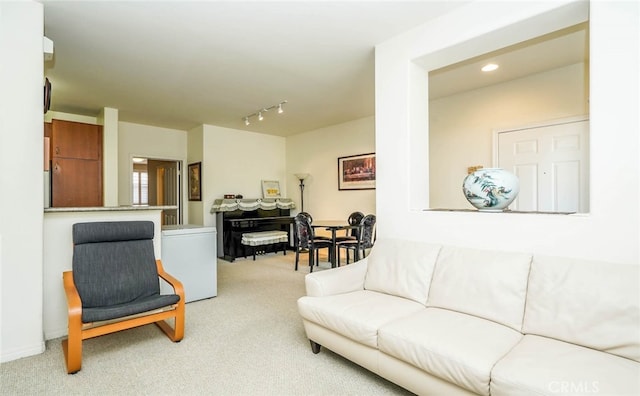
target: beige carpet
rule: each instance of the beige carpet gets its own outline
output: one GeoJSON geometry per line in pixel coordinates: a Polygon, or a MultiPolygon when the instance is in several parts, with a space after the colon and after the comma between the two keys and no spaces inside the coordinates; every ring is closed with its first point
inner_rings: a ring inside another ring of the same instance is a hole
{"type": "MultiPolygon", "coordinates": [[[[297,311],[296,300],[304,294],[304,275],[309,272],[305,255],[298,272],[293,271],[293,252],[284,257],[281,253],[258,256],[257,260],[239,259],[232,263],[218,260],[218,297],[186,304],[186,336],[181,343],[172,343],[154,324],[85,341],[82,370],[73,376],[66,373],[59,339],[47,341],[45,353],[0,365],[0,395],[410,395],[406,391],[324,348],[317,356],[312,353],[297,311]]],[[[328,263],[321,262],[319,270],[328,268],[328,263]]]]}

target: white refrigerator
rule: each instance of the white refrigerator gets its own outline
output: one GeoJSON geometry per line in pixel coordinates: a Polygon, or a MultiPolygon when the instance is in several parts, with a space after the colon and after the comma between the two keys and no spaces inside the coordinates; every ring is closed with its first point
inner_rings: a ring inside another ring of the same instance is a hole
{"type": "MultiPolygon", "coordinates": [[[[164,269],[170,274],[182,282],[185,293],[185,303],[217,296],[217,240],[215,227],[188,225],[182,225],[163,226],[161,234],[161,258],[164,269]]],[[[171,292],[171,288],[162,281],[161,288],[162,293],[171,292]]]]}

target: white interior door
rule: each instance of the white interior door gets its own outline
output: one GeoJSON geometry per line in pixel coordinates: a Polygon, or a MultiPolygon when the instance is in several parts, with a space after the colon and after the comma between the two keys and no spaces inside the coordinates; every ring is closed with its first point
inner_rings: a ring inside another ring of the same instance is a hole
{"type": "Polygon", "coordinates": [[[589,120],[581,119],[533,127],[499,131],[497,139],[497,166],[508,170],[517,175],[520,181],[520,194],[510,207],[512,210],[550,212],[589,212],[589,120]]]}

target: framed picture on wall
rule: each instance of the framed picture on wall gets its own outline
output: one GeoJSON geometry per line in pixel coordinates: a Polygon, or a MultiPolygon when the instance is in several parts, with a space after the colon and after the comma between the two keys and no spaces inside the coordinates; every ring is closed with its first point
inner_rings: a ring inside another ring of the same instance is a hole
{"type": "Polygon", "coordinates": [[[375,189],[376,171],[375,153],[369,153],[338,158],[338,184],[339,190],[356,190],[375,189]]]}
{"type": "Polygon", "coordinates": [[[263,198],[280,198],[281,196],[279,181],[275,181],[263,180],[262,183],[263,198]]]}
{"type": "Polygon", "coordinates": [[[202,201],[201,190],[201,162],[196,163],[190,164],[188,166],[188,177],[189,201],[202,201]]]}

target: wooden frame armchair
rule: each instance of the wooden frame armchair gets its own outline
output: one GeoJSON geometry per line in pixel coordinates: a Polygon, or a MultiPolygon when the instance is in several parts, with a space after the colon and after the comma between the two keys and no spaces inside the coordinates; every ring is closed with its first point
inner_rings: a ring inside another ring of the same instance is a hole
{"type": "Polygon", "coordinates": [[[63,283],[68,303],[68,338],[61,342],[68,373],[73,374],[81,369],[83,340],[140,326],[154,323],[174,342],[180,342],[184,335],[185,315],[185,299],[182,283],[164,271],[160,260],[155,259],[153,247],[154,223],[147,221],[77,223],[73,225],[74,252],[73,257],[73,271],[63,272],[63,283]],[[160,294],[160,278],[174,288],[174,294],[160,294]],[[173,318],[173,327],[166,321],[173,318]]]}

